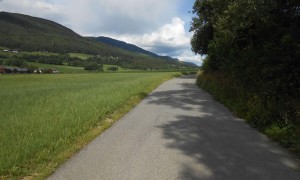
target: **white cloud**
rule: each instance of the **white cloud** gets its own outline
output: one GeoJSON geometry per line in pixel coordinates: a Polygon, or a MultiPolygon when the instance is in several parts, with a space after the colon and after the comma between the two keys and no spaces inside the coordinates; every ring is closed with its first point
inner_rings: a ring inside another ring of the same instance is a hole
{"type": "Polygon", "coordinates": [[[155,45],[159,45],[173,47],[179,47],[184,46],[189,43],[189,37],[186,36],[186,33],[184,28],[184,24],[185,24],[180,18],[176,17],[172,19],[172,23],[171,24],[167,24],[163,26],[157,31],[150,34],[145,34],[142,39],[142,45],[147,46],[145,45],[152,47],[155,45]]]}
{"type": "Polygon", "coordinates": [[[177,57],[180,61],[192,62],[193,63],[199,66],[201,66],[203,61],[204,57],[203,57],[199,55],[195,55],[192,51],[187,49],[188,50],[183,51],[181,55],[177,57]]]}
{"type": "Polygon", "coordinates": [[[124,1],[116,0],[91,0],[87,2],[84,0],[70,1],[72,0],[65,0],[70,2],[68,9],[72,12],[67,12],[67,15],[72,23],[79,25],[75,27],[80,32],[85,34],[89,33],[94,35],[101,34],[105,32],[116,33],[141,34],[145,32],[150,32],[157,28],[162,24],[165,24],[171,17],[175,16],[176,12],[175,6],[170,6],[170,4],[175,3],[179,0],[129,0],[124,1]],[[73,9],[78,9],[75,14],[73,9]]]}
{"type": "Polygon", "coordinates": [[[164,25],[155,31],[150,33],[146,33],[142,35],[133,35],[123,34],[119,35],[113,34],[104,34],[107,36],[111,37],[130,43],[135,44],[147,50],[157,53],[161,55],[165,55],[175,57],[182,61],[187,61],[192,62],[198,65],[202,65],[202,60],[201,56],[194,54],[191,50],[190,40],[192,33],[185,31],[185,22],[177,17],[172,18],[172,22],[164,25]]]}
{"type": "Polygon", "coordinates": [[[176,15],[178,7],[171,4],[178,4],[179,0],[127,0],[125,1],[115,0],[42,0],[1,0],[0,10],[3,11],[15,12],[27,14],[34,16],[43,17],[63,24],[81,34],[89,34],[98,35],[105,32],[118,33],[142,33],[148,31],[150,32],[158,27],[163,23],[164,24],[172,17],[176,15]]]}
{"type": "Polygon", "coordinates": [[[1,3],[0,9],[1,11],[5,11],[21,13],[29,14],[30,15],[43,16],[47,14],[51,14],[58,13],[58,11],[57,7],[46,1],[42,0],[2,0],[1,3]]]}
{"type": "Polygon", "coordinates": [[[149,50],[159,46],[163,46],[176,48],[183,47],[190,43],[190,39],[189,34],[185,32],[184,25],[185,24],[180,18],[176,17],[174,17],[171,23],[167,24],[164,25],[155,31],[141,35],[127,34],[122,34],[120,35],[107,33],[106,35],[109,36],[114,37],[121,40],[135,44],[136,44],[149,50]]]}
{"type": "Polygon", "coordinates": [[[0,11],[5,11],[9,12],[20,13],[38,17],[40,17],[55,21],[61,23],[65,21],[65,17],[64,16],[61,12],[62,12],[62,7],[58,5],[53,4],[45,0],[3,0],[1,1],[0,2],[0,11]]]}

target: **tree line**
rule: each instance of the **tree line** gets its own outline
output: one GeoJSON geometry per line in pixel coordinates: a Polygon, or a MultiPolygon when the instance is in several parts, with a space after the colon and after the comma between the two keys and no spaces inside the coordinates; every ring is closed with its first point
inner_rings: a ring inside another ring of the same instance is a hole
{"type": "MultiPolygon", "coordinates": [[[[225,84],[221,85],[220,79],[214,78],[214,82],[219,82],[218,87],[228,89],[238,86],[239,90],[244,89],[244,92],[238,97],[234,97],[238,100],[244,98],[245,102],[243,105],[244,109],[240,111],[253,125],[265,131],[267,131],[273,128],[275,134],[285,134],[279,136],[287,136],[285,140],[284,144],[290,147],[295,147],[296,141],[300,144],[299,132],[300,128],[300,35],[300,4],[299,0],[196,0],[193,9],[195,16],[192,20],[191,29],[194,34],[191,40],[192,50],[196,53],[207,56],[203,63],[202,68],[204,75],[199,80],[199,84],[203,83],[203,77],[227,77],[231,79],[231,87],[225,84]]],[[[300,145],[298,148],[300,153],[300,145]]],[[[235,96],[228,94],[231,97],[235,96]]]]}
{"type": "Polygon", "coordinates": [[[72,57],[66,53],[62,53],[55,55],[47,55],[25,54],[15,55],[11,56],[2,54],[0,54],[0,58],[3,64],[9,66],[27,67],[28,66],[27,62],[32,62],[46,64],[60,65],[64,65],[82,67],[86,67],[87,70],[95,70],[90,67],[102,64],[115,65],[120,66],[124,68],[130,69],[145,70],[154,70],[175,69],[179,69],[185,66],[176,61],[171,62],[167,60],[158,59],[150,56],[144,56],[139,59],[135,56],[127,55],[122,55],[117,57],[111,56],[104,56],[96,55],[84,60],[80,58],[76,57],[72,57]]]}

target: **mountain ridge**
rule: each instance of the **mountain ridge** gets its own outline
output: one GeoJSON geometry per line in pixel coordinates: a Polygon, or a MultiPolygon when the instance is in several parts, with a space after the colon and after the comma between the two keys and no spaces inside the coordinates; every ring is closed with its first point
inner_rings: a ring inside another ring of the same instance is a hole
{"type": "MultiPolygon", "coordinates": [[[[103,43],[116,47],[133,52],[152,56],[153,57],[164,59],[168,61],[175,61],[180,62],[177,58],[175,58],[168,56],[162,56],[150,51],[144,49],[136,45],[119,40],[109,37],[104,36],[94,37],[88,36],[90,37],[85,37],[91,40],[103,43]]],[[[198,66],[193,63],[187,62],[181,62],[183,63],[187,65],[194,66],[198,66]]]]}
{"type": "Polygon", "coordinates": [[[88,40],[76,33],[72,30],[64,26],[53,21],[27,15],[15,13],[3,12],[3,10],[0,14],[0,36],[1,34],[0,43],[1,45],[10,48],[14,48],[31,51],[46,51],[63,53],[64,52],[81,52],[85,51],[93,54],[97,54],[99,50],[103,50],[106,46],[103,44],[97,44],[92,42],[88,40]]]}
{"type": "Polygon", "coordinates": [[[131,67],[141,69],[162,69],[181,68],[186,66],[190,66],[175,60],[167,60],[163,58],[151,56],[152,55],[139,53],[126,50],[126,49],[91,40],[80,35],[68,28],[60,24],[53,21],[37,17],[22,14],[5,12],[1,11],[0,14],[0,46],[12,49],[31,52],[36,51],[45,51],[59,53],[82,53],[94,55],[108,60],[112,56],[115,62],[117,58],[119,63],[131,67]]]}
{"type": "Polygon", "coordinates": [[[128,51],[140,53],[149,55],[158,57],[160,55],[154,54],[156,53],[151,52],[139,47],[136,45],[119,40],[110,37],[104,36],[101,36],[97,37],[87,37],[88,39],[93,40],[95,41],[105,43],[114,46],[124,49],[128,50],[128,51]]]}

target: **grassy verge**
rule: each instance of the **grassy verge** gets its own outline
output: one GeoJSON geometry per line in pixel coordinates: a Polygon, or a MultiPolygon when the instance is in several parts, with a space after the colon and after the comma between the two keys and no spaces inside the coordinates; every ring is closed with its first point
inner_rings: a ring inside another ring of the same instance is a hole
{"type": "Polygon", "coordinates": [[[162,82],[173,77],[174,73],[103,73],[105,74],[47,75],[28,75],[0,76],[1,83],[0,96],[1,107],[0,112],[1,116],[0,121],[0,178],[20,178],[24,177],[43,178],[50,174],[54,171],[56,167],[108,127],[141,100],[146,94],[150,92],[162,82]]]}
{"type": "MultiPolygon", "coordinates": [[[[287,108],[286,104],[281,104],[272,98],[269,98],[258,93],[252,92],[248,89],[246,89],[236,80],[225,74],[219,73],[199,73],[198,75],[197,82],[198,86],[209,92],[214,98],[222,103],[238,116],[246,120],[253,127],[258,129],[274,140],[300,157],[300,126],[294,123],[296,121],[289,118],[293,117],[290,116],[291,108],[287,108]],[[281,123],[283,118],[286,123],[281,123]]],[[[300,103],[299,100],[294,102],[293,108],[298,109],[298,115],[300,115],[300,103]]]]}

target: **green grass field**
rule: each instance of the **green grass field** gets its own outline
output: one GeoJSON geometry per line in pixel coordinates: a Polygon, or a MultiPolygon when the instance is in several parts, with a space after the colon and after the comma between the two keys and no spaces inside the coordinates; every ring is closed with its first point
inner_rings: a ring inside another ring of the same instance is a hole
{"type": "Polygon", "coordinates": [[[110,125],[105,124],[107,120],[112,121],[119,117],[127,111],[143,97],[147,93],[151,91],[162,82],[173,77],[174,73],[102,73],[92,74],[71,74],[49,75],[0,75],[1,88],[0,89],[0,101],[1,105],[0,114],[0,178],[23,177],[32,175],[39,177],[45,177],[55,169],[62,162],[103,130],[110,125]]]}
{"type": "Polygon", "coordinates": [[[94,56],[89,54],[75,53],[70,53],[68,54],[72,57],[77,57],[81,59],[85,60],[91,57],[92,57],[94,56]]]}

